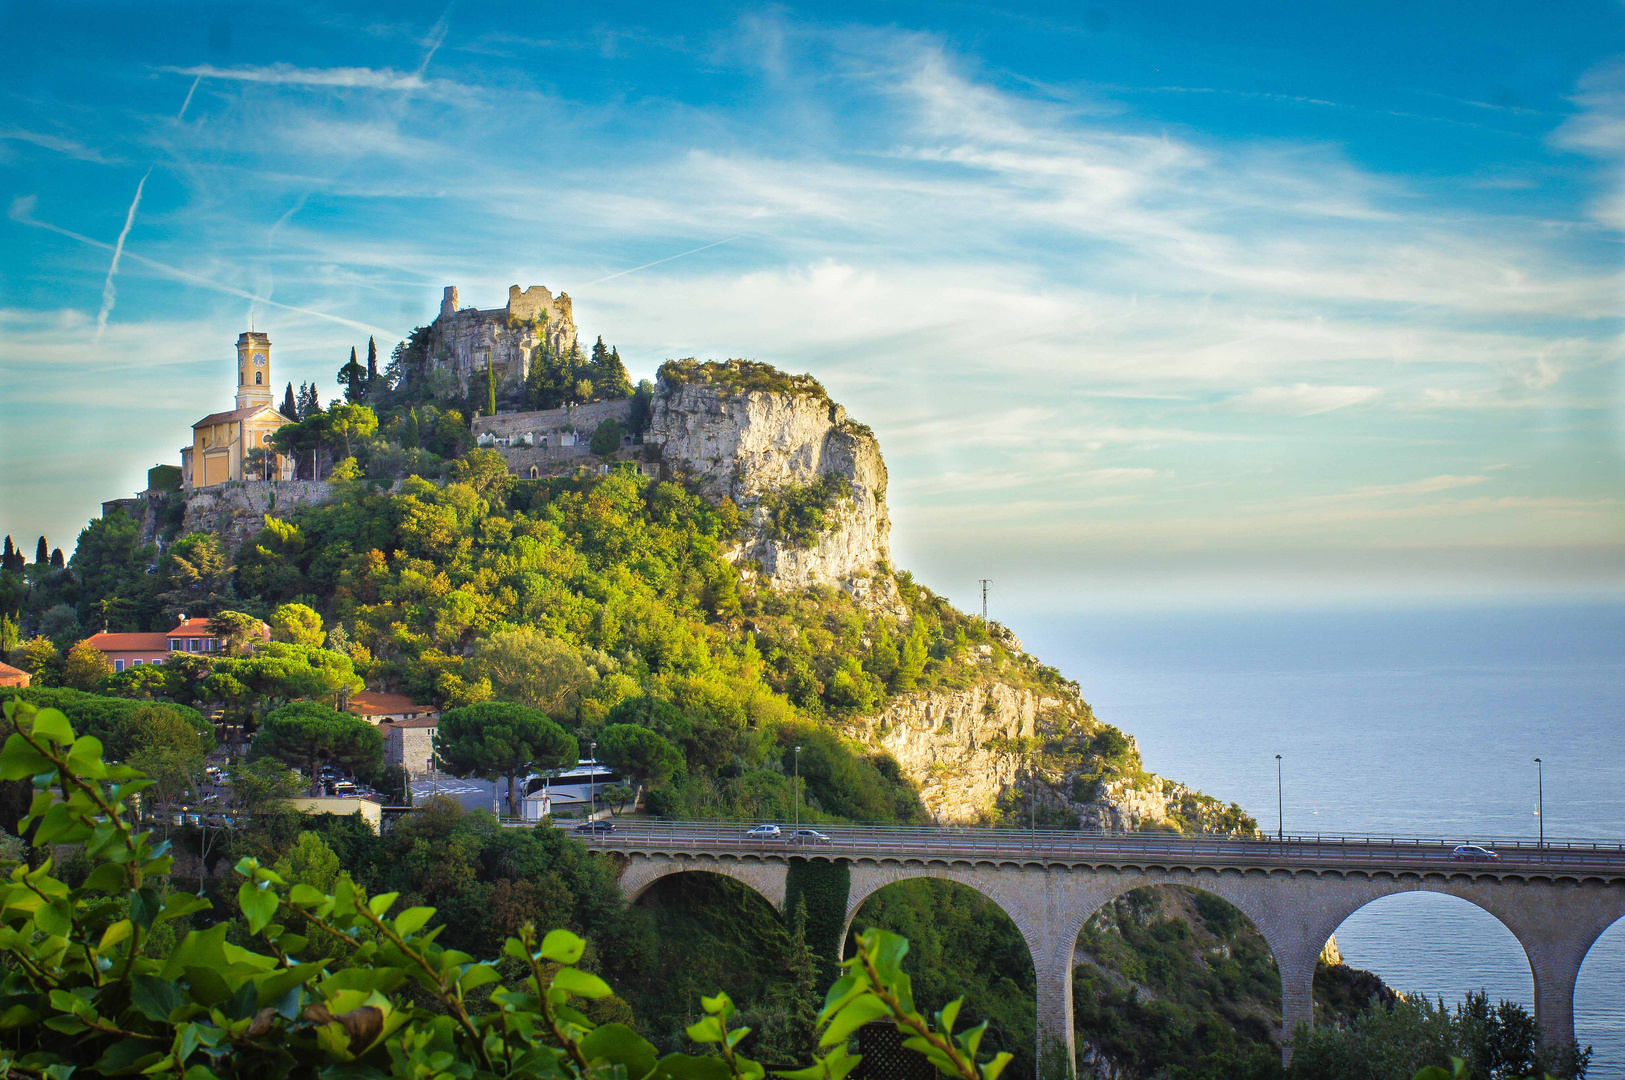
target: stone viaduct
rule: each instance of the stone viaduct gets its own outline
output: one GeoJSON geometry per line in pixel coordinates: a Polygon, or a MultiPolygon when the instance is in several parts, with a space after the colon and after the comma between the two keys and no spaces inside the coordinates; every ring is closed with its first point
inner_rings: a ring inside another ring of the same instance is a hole
{"type": "Polygon", "coordinates": [[[1386,895],[1422,891],[1454,895],[1494,915],[1521,944],[1533,973],[1536,1015],[1550,1040],[1565,1042],[1573,1038],[1573,999],[1578,972],[1590,947],[1625,911],[1625,851],[1614,856],[1554,847],[1493,863],[1453,863],[1448,853],[1366,850],[1356,856],[1329,854],[1324,846],[1212,840],[1202,843],[1023,845],[1017,838],[972,849],[901,843],[888,852],[869,839],[832,848],[804,849],[743,845],[732,838],[622,835],[593,842],[596,847],[625,854],[621,888],[630,903],[668,874],[709,872],[740,880],[782,912],[790,858],[843,859],[851,865],[846,929],[866,899],[884,886],[907,878],[936,877],[972,888],[999,905],[1019,928],[1029,948],[1036,975],[1039,1054],[1057,1042],[1076,1060],[1073,1020],[1073,948],[1085,922],[1111,900],[1133,889],[1155,886],[1186,886],[1218,896],[1240,909],[1266,938],[1282,981],[1283,1054],[1290,1059],[1292,1032],[1313,1022],[1313,979],[1318,956],[1339,925],[1361,907],[1386,895]]]}

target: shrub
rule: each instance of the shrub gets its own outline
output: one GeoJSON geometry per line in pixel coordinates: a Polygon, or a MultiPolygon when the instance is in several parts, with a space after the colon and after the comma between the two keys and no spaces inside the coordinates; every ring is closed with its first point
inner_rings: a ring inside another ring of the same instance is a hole
{"type": "MultiPolygon", "coordinates": [[[[166,1075],[201,1080],[227,1075],[468,1078],[625,1076],[661,1080],[763,1080],[765,1069],[737,1051],[750,1029],[733,1025],[736,1009],[725,992],[701,999],[704,1015],[686,1029],[688,1038],[713,1053],[664,1055],[622,1022],[596,1023],[584,1013],[614,993],[602,979],[579,966],[586,943],[565,929],[539,935],[528,922],[504,942],[499,962],[438,946],[434,907],[409,907],[391,916],[397,894],[370,896],[341,875],[330,893],[245,857],[236,865],[238,917],[188,931],[168,949],[154,946],[177,933],[165,927],[211,911],[207,898],[165,888],[173,856],[132,825],[127,800],[149,784],[138,770],[105,763],[94,737],[76,737],[64,714],[11,700],[5,714],[16,726],[0,754],[0,780],[34,779],[39,792],[23,829],[36,823],[34,845],[77,844],[92,869],[78,890],[52,875],[50,861],[34,870],[19,864],[0,891],[0,946],[16,961],[6,977],[0,1071],[64,1080],[73,1073],[166,1075]]],[[[846,1052],[848,1039],[865,1022],[889,1017],[941,1073],[967,1080],[996,1080],[1009,1055],[977,1062],[984,1026],[953,1032],[961,1003],[953,1002],[930,1020],[916,1012],[903,964],[907,939],[874,929],[864,935],[818,1017],[822,1055],[807,1068],[778,1074],[790,1080],[843,1080],[858,1062],[846,1052]]]]}

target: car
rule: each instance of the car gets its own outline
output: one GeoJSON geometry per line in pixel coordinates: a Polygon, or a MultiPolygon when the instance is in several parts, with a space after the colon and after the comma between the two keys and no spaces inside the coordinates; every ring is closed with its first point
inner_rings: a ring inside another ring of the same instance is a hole
{"type": "Polygon", "coordinates": [[[761,839],[775,839],[781,837],[782,829],[777,824],[763,824],[748,830],[745,835],[750,838],[761,839]]]}
{"type": "Polygon", "coordinates": [[[814,829],[797,829],[789,838],[788,843],[802,845],[832,845],[833,841],[831,837],[814,829]]]}
{"type": "Polygon", "coordinates": [[[601,834],[614,831],[616,827],[614,823],[606,820],[591,820],[576,825],[573,830],[578,833],[593,834],[601,834]]]}
{"type": "Polygon", "coordinates": [[[1480,845],[1472,844],[1463,844],[1455,847],[1451,853],[1452,860],[1469,861],[1498,861],[1500,857],[1497,853],[1480,845]]]}

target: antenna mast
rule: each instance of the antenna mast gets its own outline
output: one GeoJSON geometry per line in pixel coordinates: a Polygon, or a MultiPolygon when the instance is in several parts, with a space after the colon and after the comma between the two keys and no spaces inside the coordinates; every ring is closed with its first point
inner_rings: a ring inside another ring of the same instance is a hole
{"type": "Polygon", "coordinates": [[[982,619],[985,628],[988,624],[987,603],[987,597],[988,587],[992,579],[979,579],[981,587],[982,613],[982,619]]]}

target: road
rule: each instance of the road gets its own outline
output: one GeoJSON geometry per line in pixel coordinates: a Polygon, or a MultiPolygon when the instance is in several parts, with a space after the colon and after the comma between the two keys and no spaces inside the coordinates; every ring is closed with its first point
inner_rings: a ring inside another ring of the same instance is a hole
{"type": "Polygon", "coordinates": [[[1544,847],[1528,839],[1498,841],[1470,838],[1351,837],[1286,837],[1284,841],[1149,833],[1110,833],[1046,830],[899,827],[818,825],[830,843],[806,844],[745,836],[752,823],[671,822],[621,819],[612,832],[588,838],[590,845],[606,850],[627,849],[699,853],[830,854],[860,857],[959,858],[1072,863],[1161,861],[1179,864],[1413,869],[1442,867],[1496,871],[1594,871],[1625,876],[1625,845],[1616,842],[1548,841],[1544,847]],[[1494,850],[1498,858],[1469,860],[1452,857],[1453,848],[1468,842],[1494,850]]]}

